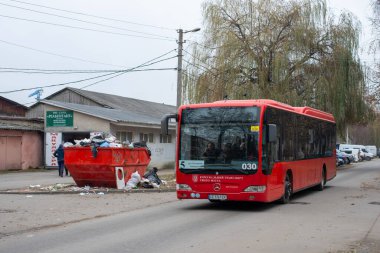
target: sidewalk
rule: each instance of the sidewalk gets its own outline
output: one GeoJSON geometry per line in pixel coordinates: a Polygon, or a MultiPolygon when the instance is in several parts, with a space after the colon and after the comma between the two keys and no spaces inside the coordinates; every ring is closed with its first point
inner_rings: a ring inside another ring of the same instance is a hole
{"type": "Polygon", "coordinates": [[[28,187],[31,185],[51,185],[59,183],[64,184],[75,184],[74,180],[70,177],[65,176],[59,178],[57,170],[46,170],[39,172],[19,171],[6,173],[4,174],[0,174],[0,190],[2,191],[23,188],[28,187]]]}

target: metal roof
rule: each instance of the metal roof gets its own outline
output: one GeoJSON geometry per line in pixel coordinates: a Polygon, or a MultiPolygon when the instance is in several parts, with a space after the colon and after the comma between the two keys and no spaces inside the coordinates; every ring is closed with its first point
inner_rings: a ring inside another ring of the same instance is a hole
{"type": "Polygon", "coordinates": [[[165,113],[156,112],[155,114],[151,113],[148,115],[130,110],[112,109],[95,106],[83,105],[82,104],[68,103],[51,100],[42,100],[39,102],[46,104],[57,107],[78,112],[89,115],[95,117],[102,118],[110,121],[117,122],[124,122],[142,124],[149,124],[158,125],[161,123],[161,119],[165,113]]]}
{"type": "Polygon", "coordinates": [[[103,106],[124,111],[134,112],[135,113],[156,118],[158,114],[161,118],[163,115],[176,112],[176,106],[153,102],[130,98],[114,95],[102,93],[68,87],[45,98],[45,100],[49,100],[54,99],[54,96],[64,91],[65,90],[69,90],[89,99],[95,101],[103,106]]]}

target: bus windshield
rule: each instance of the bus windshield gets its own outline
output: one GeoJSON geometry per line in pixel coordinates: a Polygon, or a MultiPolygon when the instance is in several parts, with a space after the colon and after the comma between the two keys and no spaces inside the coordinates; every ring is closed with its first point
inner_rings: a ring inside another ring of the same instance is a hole
{"type": "Polygon", "coordinates": [[[258,155],[258,143],[260,111],[260,107],[213,107],[207,108],[184,109],[182,112],[180,138],[179,170],[185,173],[213,173],[228,174],[232,173],[236,174],[252,174],[257,171],[258,155]]]}

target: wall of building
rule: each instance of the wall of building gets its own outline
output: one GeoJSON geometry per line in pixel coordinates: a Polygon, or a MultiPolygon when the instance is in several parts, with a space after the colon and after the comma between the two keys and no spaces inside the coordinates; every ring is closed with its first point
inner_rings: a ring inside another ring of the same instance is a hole
{"type": "MultiPolygon", "coordinates": [[[[74,116],[73,123],[73,127],[46,127],[46,122],[45,125],[45,132],[100,132],[98,131],[105,132],[110,132],[110,124],[108,120],[97,118],[93,116],[88,115],[77,112],[74,111],[73,118],[74,116]]],[[[63,109],[48,105],[45,105],[45,111],[65,111],[63,109]]]]}
{"type": "Polygon", "coordinates": [[[142,127],[117,125],[111,124],[112,134],[116,135],[117,132],[132,132],[132,140],[128,140],[131,142],[140,142],[140,133],[145,134],[153,134],[153,142],[147,142],[147,145],[151,151],[152,155],[151,156],[151,161],[149,167],[168,168],[174,168],[175,152],[175,131],[171,131],[171,143],[160,143],[160,137],[161,131],[158,126],[152,127],[154,126],[148,127],[142,127]]]}
{"type": "Polygon", "coordinates": [[[26,111],[27,109],[21,105],[16,103],[13,103],[11,102],[0,98],[0,115],[17,116],[25,116],[26,111]]]}
{"type": "Polygon", "coordinates": [[[25,116],[29,118],[44,118],[44,104],[38,104],[32,107],[27,111],[25,116]]]}

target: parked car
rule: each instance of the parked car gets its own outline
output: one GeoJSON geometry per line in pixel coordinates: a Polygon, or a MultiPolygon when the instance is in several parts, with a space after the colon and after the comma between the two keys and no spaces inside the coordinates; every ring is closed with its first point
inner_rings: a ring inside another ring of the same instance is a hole
{"type": "Polygon", "coordinates": [[[344,163],[343,159],[338,157],[338,155],[336,155],[336,166],[340,166],[344,165],[344,163]]]}
{"type": "Polygon", "coordinates": [[[344,164],[350,164],[351,162],[350,155],[347,154],[347,153],[339,151],[340,150],[336,150],[336,153],[339,159],[340,157],[344,162],[344,164]]]}

